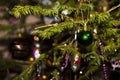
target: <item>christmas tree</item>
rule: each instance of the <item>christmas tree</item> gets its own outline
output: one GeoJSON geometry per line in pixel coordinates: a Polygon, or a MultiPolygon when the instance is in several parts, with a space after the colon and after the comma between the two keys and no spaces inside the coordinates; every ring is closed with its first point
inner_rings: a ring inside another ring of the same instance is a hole
{"type": "MultiPolygon", "coordinates": [[[[113,70],[115,71],[120,68],[120,53],[119,55],[120,49],[119,51],[120,45],[120,39],[119,30],[117,27],[119,24],[119,10],[120,4],[116,5],[112,7],[110,6],[108,7],[109,4],[106,3],[107,0],[100,1],[92,0],[52,0],[53,2],[54,3],[49,3],[45,5],[39,6],[41,5],[19,5],[15,6],[12,10],[12,13],[15,17],[20,18],[31,14],[34,15],[42,15],[45,17],[52,17],[54,21],[41,24],[40,23],[39,27],[35,27],[32,32],[33,35],[39,36],[43,41],[47,39],[50,40],[50,47],[47,49],[43,51],[39,52],[39,57],[34,57],[35,61],[26,69],[18,76],[13,80],[98,80],[97,75],[100,79],[105,80],[111,80],[111,74],[113,70]],[[97,8],[96,4],[98,4],[97,8]]],[[[39,40],[39,39],[35,37],[35,40],[39,40]]],[[[111,2],[113,1],[115,0],[111,0],[111,2]]]]}

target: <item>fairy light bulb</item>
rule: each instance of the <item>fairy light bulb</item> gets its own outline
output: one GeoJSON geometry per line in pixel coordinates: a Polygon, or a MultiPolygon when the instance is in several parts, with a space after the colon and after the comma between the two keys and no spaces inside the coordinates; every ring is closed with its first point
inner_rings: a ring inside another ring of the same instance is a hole
{"type": "Polygon", "coordinates": [[[32,58],[31,56],[29,59],[30,62],[33,62],[34,60],[33,56],[32,58]]]}
{"type": "Polygon", "coordinates": [[[81,71],[78,73],[83,74],[83,72],[81,71]]]}
{"type": "Polygon", "coordinates": [[[34,36],[34,40],[38,41],[39,39],[39,37],[38,36],[34,36]]]}
{"type": "MultiPolygon", "coordinates": [[[[103,60],[102,69],[103,67],[104,78],[105,80],[109,80],[108,77],[106,64],[105,64],[103,60]]],[[[99,46],[101,55],[104,56],[103,47],[102,41],[98,38],[99,46]]]]}
{"type": "Polygon", "coordinates": [[[37,60],[40,56],[40,54],[39,50],[35,50],[34,56],[37,60]]]}
{"type": "Polygon", "coordinates": [[[35,45],[38,49],[40,46],[40,44],[36,43],[35,45]]]}
{"type": "Polygon", "coordinates": [[[22,34],[20,33],[18,33],[18,38],[21,38],[22,36],[22,34]]]}
{"type": "Polygon", "coordinates": [[[46,75],[42,75],[42,79],[45,79],[43,80],[47,79],[47,76],[46,75]]]}

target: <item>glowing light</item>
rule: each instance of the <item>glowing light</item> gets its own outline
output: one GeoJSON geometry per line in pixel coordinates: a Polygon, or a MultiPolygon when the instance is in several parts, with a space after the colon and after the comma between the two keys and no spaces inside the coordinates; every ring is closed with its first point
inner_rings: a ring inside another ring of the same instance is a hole
{"type": "Polygon", "coordinates": [[[34,56],[37,60],[40,56],[40,54],[39,50],[35,50],[34,56]]]}
{"type": "Polygon", "coordinates": [[[38,41],[39,39],[39,37],[38,36],[34,36],[34,40],[38,41]]]}
{"type": "Polygon", "coordinates": [[[21,38],[22,36],[21,32],[20,34],[19,32],[18,37],[21,38]]]}
{"type": "Polygon", "coordinates": [[[76,70],[77,68],[77,66],[75,65],[73,65],[73,69],[76,70]]]}
{"type": "Polygon", "coordinates": [[[43,75],[42,78],[45,79],[48,77],[45,75],[43,75]]]}
{"type": "Polygon", "coordinates": [[[80,75],[81,74],[84,72],[80,71],[80,75]]]}
{"type": "Polygon", "coordinates": [[[30,56],[29,61],[33,62],[35,60],[33,59],[35,58],[31,57],[30,56]]]}
{"type": "Polygon", "coordinates": [[[38,48],[41,46],[38,44],[34,45],[38,48]]]}
{"type": "Polygon", "coordinates": [[[94,33],[97,33],[97,29],[94,29],[94,33]]]}

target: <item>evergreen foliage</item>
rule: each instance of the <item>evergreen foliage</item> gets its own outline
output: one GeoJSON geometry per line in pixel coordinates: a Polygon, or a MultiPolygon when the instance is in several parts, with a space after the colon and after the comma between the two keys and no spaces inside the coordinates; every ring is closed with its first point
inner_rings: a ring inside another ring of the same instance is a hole
{"type": "MultiPolygon", "coordinates": [[[[118,21],[115,17],[111,15],[111,11],[112,11],[120,6],[114,7],[111,9],[107,11],[96,11],[98,10],[93,11],[94,5],[92,2],[94,0],[83,0],[83,2],[77,1],[78,6],[73,6],[61,4],[57,4],[53,5],[57,8],[47,9],[45,9],[38,5],[36,6],[27,5],[23,6],[19,5],[15,6],[12,10],[14,16],[18,18],[20,18],[20,17],[32,14],[33,15],[55,16],[57,15],[61,20],[60,22],[56,22],[52,24],[43,25],[33,30],[33,34],[38,35],[44,40],[44,39],[48,38],[54,40],[55,45],[44,55],[48,57],[48,58],[43,58],[42,56],[28,68],[16,78],[13,80],[20,80],[21,76],[22,78],[23,76],[24,80],[29,80],[30,76],[35,73],[36,65],[37,63],[38,65],[39,61],[45,61],[44,63],[49,65],[56,66],[59,68],[61,68],[60,66],[60,62],[65,54],[74,55],[78,54],[81,59],[81,63],[85,64],[84,67],[80,67],[80,69],[84,71],[83,75],[79,76],[78,80],[91,80],[90,77],[92,74],[98,70],[102,63],[102,61],[109,62],[113,59],[117,59],[120,57],[119,52],[120,45],[119,44],[120,40],[120,35],[118,34],[116,26],[118,25],[118,21]],[[76,41],[74,37],[75,35],[75,31],[79,31],[77,30],[86,30],[91,31],[94,36],[94,40],[92,44],[86,47],[81,45],[78,43],[76,41]],[[99,48],[99,43],[98,39],[100,39],[101,40],[103,44],[103,48],[104,56],[102,56],[100,51],[99,48]],[[50,63],[47,62],[47,59],[52,55],[49,55],[49,53],[52,54],[53,58],[52,62],[50,63]],[[65,10],[67,9],[69,13],[67,15],[63,14],[62,13],[63,10],[65,10]],[[63,35],[69,35],[65,40],[61,40],[63,37],[63,35]],[[96,28],[97,32],[93,32],[96,28]],[[53,63],[59,63],[55,65],[53,63]],[[67,44],[67,46],[64,45],[67,44]],[[83,59],[83,63],[82,61],[83,59]]],[[[58,80],[58,77],[57,79],[55,75],[55,80],[58,80]]],[[[117,17],[119,14],[120,13],[117,13],[117,17]]],[[[74,0],[70,0],[72,1],[74,0]]]]}

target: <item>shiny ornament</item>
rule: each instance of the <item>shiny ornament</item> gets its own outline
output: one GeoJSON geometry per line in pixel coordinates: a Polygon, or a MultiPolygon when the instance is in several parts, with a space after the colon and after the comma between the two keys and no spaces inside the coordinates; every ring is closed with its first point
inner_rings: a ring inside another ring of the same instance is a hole
{"type": "Polygon", "coordinates": [[[18,36],[21,38],[15,38],[10,41],[9,49],[11,54],[13,55],[11,56],[15,59],[24,60],[28,60],[29,56],[33,55],[32,54],[32,43],[31,45],[32,41],[32,38],[26,38],[18,36]]]}
{"type": "Polygon", "coordinates": [[[74,72],[75,72],[79,69],[80,65],[80,59],[78,54],[77,54],[73,55],[73,57],[71,63],[71,67],[73,71],[74,72]]]}
{"type": "Polygon", "coordinates": [[[88,46],[88,45],[92,44],[93,40],[93,34],[89,31],[81,30],[83,31],[80,31],[77,35],[77,39],[78,43],[79,43],[84,46],[88,46]]]}

